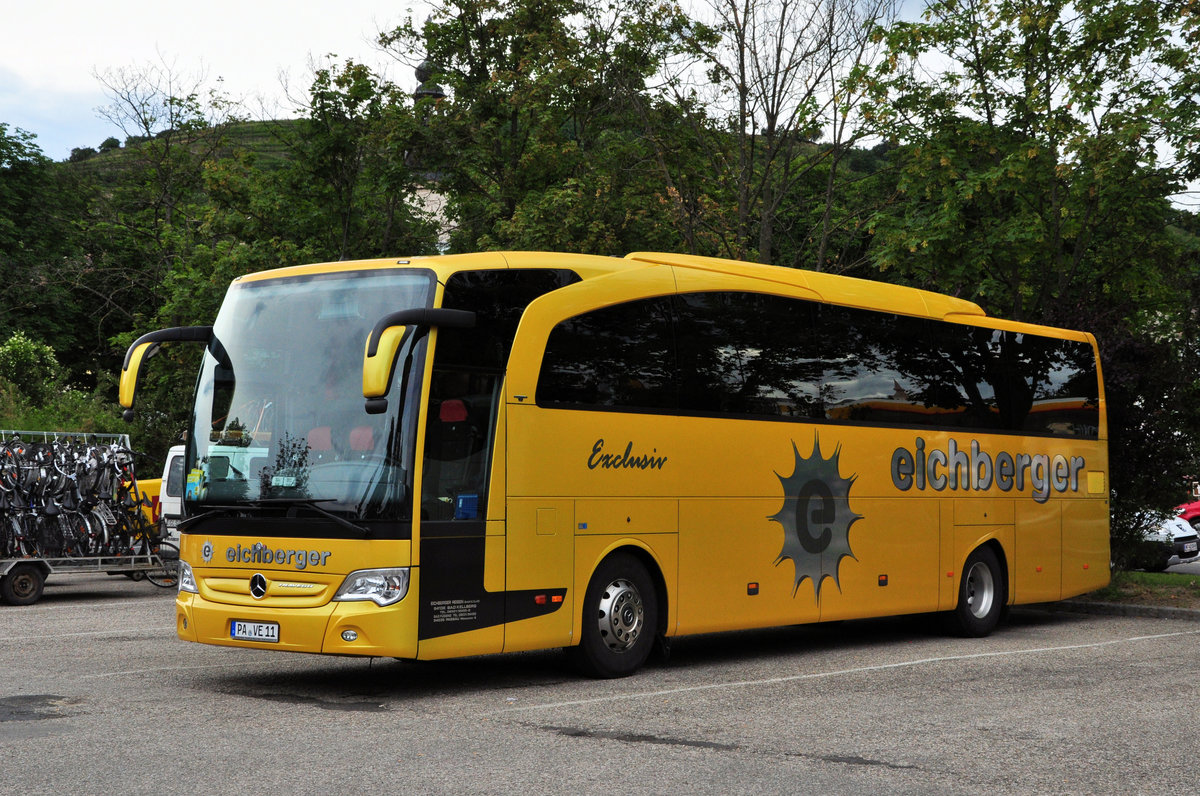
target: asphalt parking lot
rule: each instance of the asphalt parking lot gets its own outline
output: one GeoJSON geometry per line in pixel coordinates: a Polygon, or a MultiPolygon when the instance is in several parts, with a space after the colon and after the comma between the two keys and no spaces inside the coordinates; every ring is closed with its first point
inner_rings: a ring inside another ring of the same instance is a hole
{"type": "Polygon", "coordinates": [[[182,644],[173,634],[173,596],[143,583],[98,576],[49,581],[43,601],[28,608],[0,606],[0,742],[5,754],[0,793],[346,793],[368,791],[423,793],[1154,793],[1194,790],[1188,765],[1200,728],[1191,696],[1200,677],[1200,621],[1015,609],[1003,629],[983,641],[945,637],[927,616],[679,639],[669,660],[622,681],[579,679],[554,651],[425,663],[293,655],[182,644]]]}
{"type": "Polygon", "coordinates": [[[1200,576],[1200,558],[1190,562],[1173,566],[1167,569],[1168,572],[1182,573],[1200,576]]]}

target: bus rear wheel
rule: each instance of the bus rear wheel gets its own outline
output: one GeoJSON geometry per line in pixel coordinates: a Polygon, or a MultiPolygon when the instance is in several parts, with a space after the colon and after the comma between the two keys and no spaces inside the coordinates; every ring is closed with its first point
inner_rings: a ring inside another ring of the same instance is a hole
{"type": "Polygon", "coordinates": [[[644,564],[634,556],[624,553],[617,553],[604,560],[593,575],[584,597],[582,631],[579,645],[568,649],[573,664],[586,675],[602,678],[624,677],[633,673],[646,661],[652,649],[658,625],[658,596],[651,577],[644,564]]]}
{"type": "Polygon", "coordinates": [[[960,583],[957,606],[947,617],[951,631],[965,637],[982,637],[991,633],[999,622],[1003,613],[1007,591],[1003,570],[995,553],[990,546],[982,546],[971,553],[965,565],[960,583]]]}

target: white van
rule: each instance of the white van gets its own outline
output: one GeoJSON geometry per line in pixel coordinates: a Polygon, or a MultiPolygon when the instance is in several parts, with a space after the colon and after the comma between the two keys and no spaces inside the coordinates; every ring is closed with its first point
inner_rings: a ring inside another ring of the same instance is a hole
{"type": "Polygon", "coordinates": [[[172,541],[178,544],[179,538],[177,527],[182,515],[182,499],[184,488],[184,445],[171,447],[166,458],[162,475],[159,500],[160,511],[161,537],[172,541]]]}

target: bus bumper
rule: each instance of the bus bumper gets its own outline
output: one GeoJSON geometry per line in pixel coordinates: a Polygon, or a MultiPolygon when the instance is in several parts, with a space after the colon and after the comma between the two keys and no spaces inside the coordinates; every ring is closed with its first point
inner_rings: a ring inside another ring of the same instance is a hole
{"type": "Polygon", "coordinates": [[[182,593],[177,600],[177,634],[180,640],[224,646],[297,652],[415,658],[417,653],[416,630],[417,625],[416,600],[406,598],[392,606],[380,607],[371,602],[332,602],[322,606],[303,608],[286,608],[232,605],[208,601],[196,594],[182,593]],[[278,641],[250,641],[233,638],[233,622],[247,622],[278,626],[278,641]]]}

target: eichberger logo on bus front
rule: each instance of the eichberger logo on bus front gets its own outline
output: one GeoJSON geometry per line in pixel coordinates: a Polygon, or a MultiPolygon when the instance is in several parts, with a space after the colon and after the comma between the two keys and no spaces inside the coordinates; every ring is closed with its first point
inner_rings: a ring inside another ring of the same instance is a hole
{"type": "Polygon", "coordinates": [[[826,578],[832,578],[840,590],[838,571],[843,558],[855,558],[849,544],[849,528],[862,517],[850,509],[849,491],[857,476],[842,479],[839,467],[840,445],[827,460],[821,454],[818,436],[814,435],[812,454],[808,457],[801,456],[793,441],[795,464],[792,476],[775,475],[780,479],[784,493],[784,504],[781,510],[768,518],[781,524],[784,530],[783,549],[774,564],[779,565],[784,559],[792,560],[795,572],[793,597],[805,579],[812,579],[815,599],[819,600],[821,585],[826,578]]]}

